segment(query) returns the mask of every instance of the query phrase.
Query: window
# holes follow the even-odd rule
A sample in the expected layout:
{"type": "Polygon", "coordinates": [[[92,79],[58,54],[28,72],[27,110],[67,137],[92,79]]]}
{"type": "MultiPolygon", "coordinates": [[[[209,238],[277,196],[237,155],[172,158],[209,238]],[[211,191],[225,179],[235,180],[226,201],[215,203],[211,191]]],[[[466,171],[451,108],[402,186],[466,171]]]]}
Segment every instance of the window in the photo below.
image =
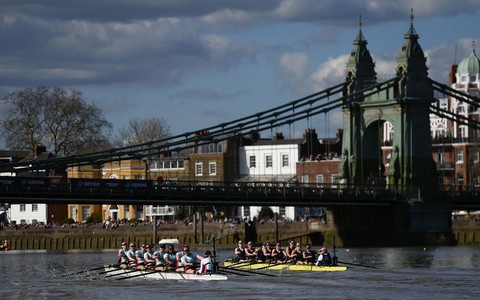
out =
{"type": "Polygon", "coordinates": [[[289,165],[289,158],[288,154],[283,154],[282,157],[282,167],[288,167],[289,165]]]}
{"type": "Polygon", "coordinates": [[[477,76],[473,75],[471,76],[470,77],[470,81],[472,82],[476,81],[476,77],[477,76]]]}
{"type": "Polygon", "coordinates": [[[466,127],[465,125],[461,125],[459,126],[460,134],[460,138],[465,138],[467,133],[466,132],[466,127]]]}
{"type": "Polygon", "coordinates": [[[478,163],[480,159],[479,151],[477,149],[473,154],[473,159],[474,163],[478,163]]]}
{"type": "Polygon", "coordinates": [[[38,212],[38,204],[32,204],[32,212],[38,212]]]}
{"type": "Polygon", "coordinates": [[[285,210],[285,206],[280,206],[279,209],[279,214],[281,217],[285,217],[286,213],[285,210]]]}
{"type": "Polygon", "coordinates": [[[268,168],[272,168],[273,166],[273,162],[272,155],[266,155],[265,159],[266,163],[266,167],[268,168]]]}
{"type": "Polygon", "coordinates": [[[198,161],[195,165],[195,175],[198,176],[202,176],[203,174],[203,163],[200,162],[199,164],[198,161]]]}
{"type": "Polygon", "coordinates": [[[250,208],[249,206],[245,206],[244,209],[244,215],[245,217],[249,217],[250,215],[250,208]]]}
{"type": "Polygon", "coordinates": [[[24,204],[20,204],[20,210],[21,212],[26,210],[26,205],[24,204]]]}
{"type": "Polygon", "coordinates": [[[302,175],[301,178],[301,183],[309,183],[309,175],[302,175]]]}
{"type": "Polygon", "coordinates": [[[87,217],[90,216],[91,212],[90,211],[90,206],[82,206],[82,221],[86,221],[87,217]]]}
{"type": "Polygon", "coordinates": [[[456,162],[459,163],[463,163],[463,158],[464,152],[463,154],[463,149],[458,149],[457,152],[457,157],[456,162]]]}
{"type": "Polygon", "coordinates": [[[322,174],[318,174],[316,177],[316,180],[317,186],[322,186],[322,185],[324,181],[323,175],[322,174]]]}
{"type": "Polygon", "coordinates": [[[331,181],[332,185],[332,188],[336,188],[338,183],[339,183],[340,179],[341,179],[340,175],[332,175],[332,183],[331,181]]]}
{"type": "Polygon", "coordinates": [[[438,163],[440,164],[444,164],[445,162],[445,151],[444,153],[443,148],[438,154],[438,163]]]}
{"type": "Polygon", "coordinates": [[[75,206],[71,206],[70,208],[70,212],[71,218],[75,220],[76,222],[77,218],[77,207],[75,206]]]}
{"type": "Polygon", "coordinates": [[[210,162],[209,165],[209,174],[212,175],[216,175],[216,162],[210,162]]]}
{"type": "Polygon", "coordinates": [[[249,164],[250,168],[255,168],[256,166],[256,157],[254,156],[249,156],[249,164]]]}

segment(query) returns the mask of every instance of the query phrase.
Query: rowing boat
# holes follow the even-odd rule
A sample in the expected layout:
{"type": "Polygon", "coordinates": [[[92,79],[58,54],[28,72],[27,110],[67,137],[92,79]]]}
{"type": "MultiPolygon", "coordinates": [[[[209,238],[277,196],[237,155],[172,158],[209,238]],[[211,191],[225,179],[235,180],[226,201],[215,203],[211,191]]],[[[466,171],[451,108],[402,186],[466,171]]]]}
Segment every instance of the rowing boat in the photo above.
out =
{"type": "Polygon", "coordinates": [[[319,272],[344,271],[348,270],[346,266],[323,266],[307,265],[285,264],[254,263],[248,262],[242,263],[238,263],[226,261],[225,260],[224,265],[225,268],[240,269],[244,269],[257,270],[261,269],[270,270],[278,270],[299,271],[303,271],[308,272],[312,271],[319,272]]]}
{"type": "Polygon", "coordinates": [[[105,271],[103,272],[107,278],[117,279],[136,278],[148,279],[163,280],[195,280],[202,281],[223,280],[227,280],[226,276],[218,274],[189,274],[170,271],[168,272],[164,271],[160,271],[146,270],[148,271],[126,269],[122,269],[111,267],[105,267],[105,271]]]}

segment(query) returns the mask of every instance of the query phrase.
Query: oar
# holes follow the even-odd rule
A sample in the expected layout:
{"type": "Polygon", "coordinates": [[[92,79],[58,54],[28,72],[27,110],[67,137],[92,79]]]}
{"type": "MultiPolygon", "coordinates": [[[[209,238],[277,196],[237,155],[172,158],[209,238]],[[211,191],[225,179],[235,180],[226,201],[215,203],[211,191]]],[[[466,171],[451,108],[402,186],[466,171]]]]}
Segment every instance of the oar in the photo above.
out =
{"type": "Polygon", "coordinates": [[[138,271],[142,271],[141,270],[135,269],[116,269],[119,270],[124,270],[124,272],[120,272],[116,274],[110,275],[106,275],[105,278],[113,277],[116,276],[123,275],[131,273],[138,271]]]}
{"type": "Polygon", "coordinates": [[[80,274],[84,273],[98,270],[103,269],[106,267],[112,267],[117,265],[104,265],[104,266],[82,271],[71,273],[63,275],[64,277],[69,276],[77,275],[80,274]]]}
{"type": "Polygon", "coordinates": [[[138,277],[143,276],[154,273],[161,272],[165,272],[163,271],[156,270],[150,271],[145,271],[137,270],[135,271],[140,271],[140,274],[129,276],[122,277],[115,279],[118,280],[123,280],[138,277]]]}
{"type": "Polygon", "coordinates": [[[101,274],[105,274],[116,271],[121,270],[132,270],[128,268],[122,268],[115,266],[112,270],[104,271],[98,273],[99,275],[101,274]]]}
{"type": "MultiPolygon", "coordinates": [[[[262,275],[270,277],[277,277],[277,275],[269,274],[267,273],[257,272],[253,270],[248,270],[237,268],[233,268],[236,272],[243,272],[247,273],[252,274],[262,275]]],[[[227,268],[223,267],[222,266],[221,271],[225,271],[225,269],[233,270],[232,269],[232,268],[227,268]]]]}
{"type": "Polygon", "coordinates": [[[234,263],[230,265],[224,267],[227,268],[237,268],[237,266],[243,267],[244,266],[248,266],[254,264],[254,261],[252,260],[246,260],[248,261],[234,263]]]}
{"type": "MultiPolygon", "coordinates": [[[[223,267],[219,267],[219,271],[220,273],[224,273],[236,275],[243,276],[249,276],[249,274],[247,274],[236,272],[232,270],[225,270],[227,269],[223,267]]],[[[233,269],[236,270],[238,269],[233,269]]]]}
{"type": "Polygon", "coordinates": [[[379,268],[371,266],[364,265],[360,264],[350,263],[341,261],[337,261],[341,264],[353,266],[356,266],[366,268],[375,269],[379,269],[379,268]]]}

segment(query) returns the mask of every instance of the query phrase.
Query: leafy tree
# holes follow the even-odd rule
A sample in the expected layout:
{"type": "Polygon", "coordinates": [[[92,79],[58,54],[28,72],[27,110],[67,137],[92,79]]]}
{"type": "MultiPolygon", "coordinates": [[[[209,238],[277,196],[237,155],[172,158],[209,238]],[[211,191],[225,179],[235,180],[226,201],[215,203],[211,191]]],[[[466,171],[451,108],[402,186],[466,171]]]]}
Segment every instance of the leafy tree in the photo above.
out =
{"type": "Polygon", "coordinates": [[[100,213],[98,212],[93,212],[91,215],[86,218],[86,223],[91,224],[97,224],[102,222],[102,217],[100,213]]]}
{"type": "Polygon", "coordinates": [[[128,126],[123,128],[119,130],[119,135],[116,139],[115,144],[121,147],[124,146],[129,146],[148,142],[150,141],[163,139],[168,137],[171,135],[170,130],[170,126],[164,118],[151,117],[143,120],[137,119],[131,119],[128,126]]]}
{"type": "Polygon", "coordinates": [[[262,206],[260,211],[258,215],[258,219],[261,220],[267,221],[272,219],[274,218],[274,214],[273,210],[269,207],[265,206],[262,206]]]}
{"type": "Polygon", "coordinates": [[[101,110],[94,105],[87,104],[82,98],[82,93],[74,89],[69,91],[56,87],[50,90],[45,87],[39,87],[35,89],[28,88],[9,94],[6,99],[10,107],[5,116],[1,121],[2,133],[6,140],[6,145],[8,149],[34,151],[38,144],[44,145],[56,155],[69,155],[109,148],[111,145],[108,138],[112,125],[104,117],[101,110]]]}

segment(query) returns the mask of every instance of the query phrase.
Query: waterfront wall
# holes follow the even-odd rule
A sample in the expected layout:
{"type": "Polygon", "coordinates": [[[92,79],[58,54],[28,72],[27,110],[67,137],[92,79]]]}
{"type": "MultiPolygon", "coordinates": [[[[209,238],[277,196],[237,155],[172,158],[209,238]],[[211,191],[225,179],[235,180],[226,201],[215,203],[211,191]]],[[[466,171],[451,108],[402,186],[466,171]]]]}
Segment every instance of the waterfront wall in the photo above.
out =
{"type": "MultiPolygon", "coordinates": [[[[0,241],[7,240],[11,250],[36,250],[59,251],[78,249],[119,249],[123,241],[134,242],[138,245],[145,243],[155,244],[162,239],[178,239],[179,243],[200,244],[199,232],[196,237],[192,226],[178,225],[161,225],[157,230],[156,238],[153,237],[153,226],[143,226],[132,227],[126,226],[115,229],[106,229],[99,226],[94,226],[70,228],[21,228],[17,229],[7,228],[0,230],[0,241]]],[[[279,224],[277,233],[273,223],[256,225],[256,243],[260,244],[267,241],[274,242],[277,238],[285,246],[292,239],[303,244],[310,243],[315,246],[323,245],[332,248],[334,238],[337,247],[345,246],[334,226],[301,222],[286,224],[279,224]]],[[[212,245],[213,237],[217,246],[234,247],[238,240],[245,240],[245,224],[207,224],[205,227],[203,243],[212,245]]],[[[454,223],[453,232],[458,245],[480,245],[480,223],[473,220],[458,220],[454,223]]]]}
{"type": "MultiPolygon", "coordinates": [[[[196,234],[193,227],[180,224],[173,225],[169,224],[157,227],[155,239],[153,235],[153,225],[140,225],[136,227],[125,225],[121,226],[116,229],[107,229],[100,226],[83,226],[64,228],[7,228],[0,231],[0,241],[7,240],[11,250],[37,250],[60,251],[79,249],[119,249],[123,241],[134,242],[138,245],[144,243],[155,244],[162,239],[178,239],[180,244],[213,244],[214,237],[216,246],[233,246],[240,240],[246,240],[245,224],[205,224],[202,238],[198,228],[196,234]]],[[[287,224],[279,224],[277,232],[273,223],[261,224],[257,226],[255,242],[259,244],[266,241],[275,242],[278,234],[278,240],[286,245],[288,240],[293,239],[304,244],[323,245],[326,239],[331,234],[325,234],[320,227],[304,222],[298,222],[287,224]]]]}

